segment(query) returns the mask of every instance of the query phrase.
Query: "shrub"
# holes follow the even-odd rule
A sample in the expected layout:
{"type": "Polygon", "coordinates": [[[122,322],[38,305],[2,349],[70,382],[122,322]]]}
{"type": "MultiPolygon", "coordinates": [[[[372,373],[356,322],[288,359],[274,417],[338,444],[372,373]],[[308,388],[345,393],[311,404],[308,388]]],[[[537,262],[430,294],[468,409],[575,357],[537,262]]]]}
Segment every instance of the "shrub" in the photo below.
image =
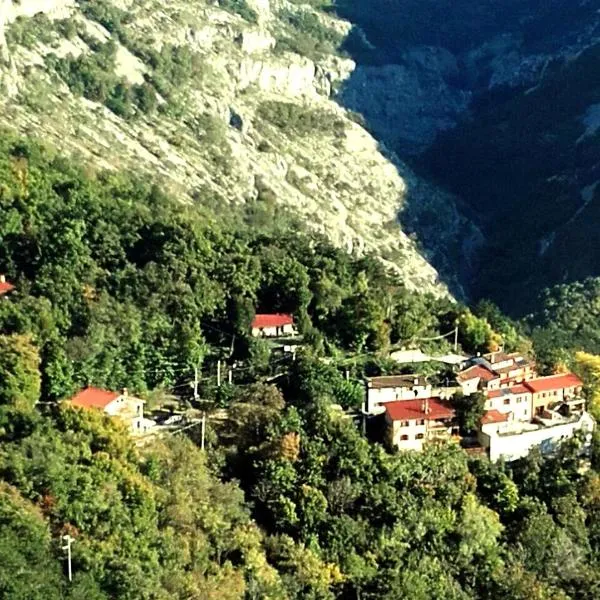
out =
{"type": "Polygon", "coordinates": [[[246,0],[219,0],[219,6],[228,11],[237,14],[250,23],[257,23],[258,19],[257,13],[247,4],[246,0]]]}
{"type": "Polygon", "coordinates": [[[272,124],[284,131],[294,131],[300,134],[307,134],[319,131],[326,134],[337,135],[343,134],[344,122],[327,111],[287,102],[275,101],[265,101],[258,106],[257,115],[261,120],[272,124]]]}

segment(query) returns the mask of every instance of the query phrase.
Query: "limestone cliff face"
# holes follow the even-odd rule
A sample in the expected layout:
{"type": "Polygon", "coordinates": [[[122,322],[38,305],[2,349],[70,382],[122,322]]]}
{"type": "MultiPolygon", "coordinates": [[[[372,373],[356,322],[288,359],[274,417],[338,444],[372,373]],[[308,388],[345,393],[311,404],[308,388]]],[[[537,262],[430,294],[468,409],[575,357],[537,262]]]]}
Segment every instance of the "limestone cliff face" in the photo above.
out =
{"type": "MultiPolygon", "coordinates": [[[[117,30],[74,0],[38,0],[18,3],[0,0],[0,43],[3,59],[0,74],[0,124],[37,136],[101,168],[128,167],[156,178],[183,202],[278,202],[301,214],[308,224],[353,252],[373,252],[402,272],[408,285],[418,290],[447,293],[436,272],[398,223],[411,185],[399,174],[398,165],[383,154],[377,142],[332,96],[355,69],[353,61],[322,50],[305,54],[281,41],[282,16],[297,13],[299,5],[281,0],[253,0],[244,5],[252,11],[241,17],[208,0],[154,2],[150,0],[109,0],[101,3],[125,14],[117,30]],[[51,67],[61,58],[91,57],[111,38],[115,44],[113,73],[129,86],[158,81],[155,53],[184,47],[194,68],[183,82],[180,77],[169,92],[177,99],[176,108],[170,109],[169,98],[157,92],[158,110],[123,116],[103,103],[84,97],[51,67]],[[55,30],[25,44],[22,30],[36,27],[37,12],[45,13],[55,30]],[[281,117],[276,111],[288,111],[290,118],[281,117]]],[[[342,36],[350,25],[321,14],[310,18],[342,36]]]]}

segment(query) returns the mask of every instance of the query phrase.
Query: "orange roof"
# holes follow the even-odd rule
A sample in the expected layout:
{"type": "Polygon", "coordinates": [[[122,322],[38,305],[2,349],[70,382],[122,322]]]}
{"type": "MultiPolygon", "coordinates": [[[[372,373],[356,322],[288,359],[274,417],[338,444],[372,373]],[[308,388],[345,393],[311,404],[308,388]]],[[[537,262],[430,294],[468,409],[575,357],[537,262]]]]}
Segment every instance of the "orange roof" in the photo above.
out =
{"type": "Polygon", "coordinates": [[[496,374],[485,367],[481,365],[475,365],[457,374],[457,378],[459,382],[463,382],[471,380],[477,378],[479,378],[487,382],[498,378],[497,374],[496,374]]]}
{"type": "Polygon", "coordinates": [[[389,402],[385,404],[386,412],[389,417],[392,421],[425,420],[449,419],[454,417],[454,410],[438,399],[433,398],[426,400],[410,400],[389,402]],[[426,402],[428,403],[428,412],[425,412],[426,402]]]}
{"type": "Polygon", "coordinates": [[[251,327],[252,329],[270,327],[279,327],[287,325],[293,325],[293,316],[286,314],[274,313],[276,314],[256,314],[252,322],[251,327]]]}
{"type": "Polygon", "coordinates": [[[531,380],[524,383],[525,386],[535,393],[544,391],[561,389],[573,387],[579,387],[583,385],[582,381],[575,375],[571,373],[564,374],[554,375],[531,380]]]}
{"type": "Polygon", "coordinates": [[[499,411],[495,410],[489,410],[482,416],[481,420],[481,424],[488,424],[506,422],[509,420],[509,415],[504,413],[500,413],[499,411]]]}
{"type": "Polygon", "coordinates": [[[12,284],[6,281],[5,277],[2,275],[0,275],[0,296],[5,295],[14,290],[15,286],[12,284]]]}
{"type": "Polygon", "coordinates": [[[116,399],[118,398],[123,394],[116,392],[112,392],[92,387],[88,387],[77,394],[69,401],[74,406],[84,408],[98,408],[103,409],[116,399]]]}

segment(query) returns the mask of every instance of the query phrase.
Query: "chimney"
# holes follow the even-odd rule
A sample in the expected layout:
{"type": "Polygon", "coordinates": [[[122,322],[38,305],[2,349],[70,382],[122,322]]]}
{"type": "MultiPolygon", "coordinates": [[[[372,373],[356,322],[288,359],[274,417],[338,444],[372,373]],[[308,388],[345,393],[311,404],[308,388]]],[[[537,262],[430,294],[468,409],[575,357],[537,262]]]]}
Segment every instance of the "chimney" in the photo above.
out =
{"type": "Polygon", "coordinates": [[[428,415],[430,413],[429,404],[429,400],[427,397],[422,403],[422,412],[426,415],[428,415]]]}

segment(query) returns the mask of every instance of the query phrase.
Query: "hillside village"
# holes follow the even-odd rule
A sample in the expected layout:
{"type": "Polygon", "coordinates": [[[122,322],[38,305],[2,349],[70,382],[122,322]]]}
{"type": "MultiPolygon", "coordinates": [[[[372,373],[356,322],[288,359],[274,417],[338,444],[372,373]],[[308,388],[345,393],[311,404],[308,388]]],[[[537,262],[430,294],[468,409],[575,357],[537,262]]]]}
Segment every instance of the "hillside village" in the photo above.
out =
{"type": "MultiPolygon", "coordinates": [[[[545,454],[553,452],[562,441],[572,438],[579,433],[583,435],[583,450],[589,450],[596,421],[587,411],[582,382],[575,374],[567,372],[548,376],[538,376],[535,361],[520,353],[508,353],[501,350],[473,357],[451,358],[456,374],[455,381],[435,388],[426,377],[409,374],[366,377],[362,421],[364,431],[368,421],[385,417],[385,434],[380,441],[400,451],[422,451],[426,443],[451,441],[465,447],[468,452],[486,454],[493,463],[499,460],[510,461],[525,457],[535,446],[545,454]],[[475,404],[479,393],[484,397],[484,410],[472,435],[460,436],[455,402],[457,395],[475,404]]],[[[183,415],[172,415],[160,424],[144,415],[144,401],[129,394],[127,388],[118,393],[88,386],[66,401],[75,408],[98,410],[123,423],[131,434],[137,438],[159,435],[189,422],[183,415]]],[[[271,339],[276,345],[283,339],[295,338],[298,344],[298,332],[291,314],[274,313],[270,314],[256,314],[251,323],[251,337],[271,339]]],[[[14,293],[15,287],[0,274],[0,296],[6,298],[14,293]]],[[[298,346],[281,345],[280,350],[293,354],[298,346]]],[[[194,422],[203,424],[203,439],[207,419],[205,414],[194,422]]],[[[443,357],[438,361],[442,364],[449,362],[448,357],[443,357]]],[[[196,383],[194,399],[198,400],[196,383]]]]}

